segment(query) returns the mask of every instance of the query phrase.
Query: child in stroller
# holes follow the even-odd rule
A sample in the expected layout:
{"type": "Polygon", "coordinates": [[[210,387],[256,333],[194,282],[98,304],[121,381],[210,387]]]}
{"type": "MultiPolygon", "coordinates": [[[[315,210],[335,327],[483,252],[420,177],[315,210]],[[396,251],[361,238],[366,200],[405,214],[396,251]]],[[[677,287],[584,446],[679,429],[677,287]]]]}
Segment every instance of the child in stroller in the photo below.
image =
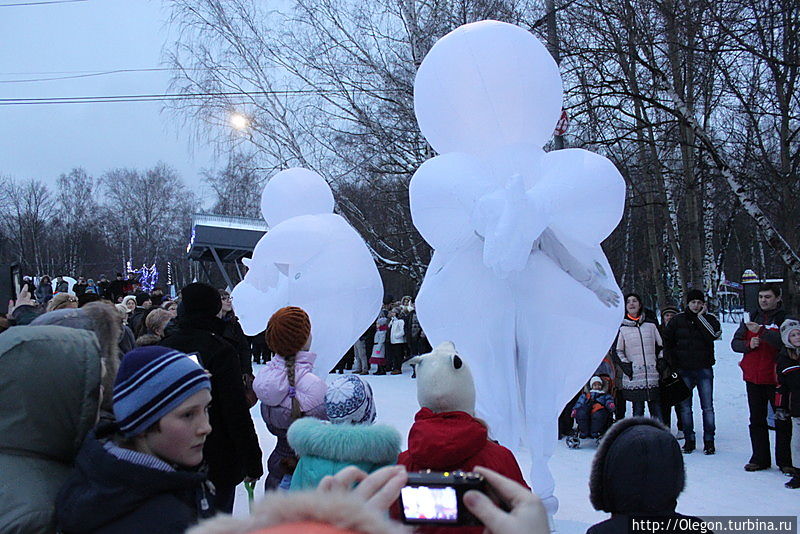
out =
{"type": "Polygon", "coordinates": [[[577,421],[578,431],[572,436],[568,437],[566,442],[569,448],[579,448],[581,439],[585,439],[591,437],[598,440],[613,421],[615,406],[614,397],[609,393],[612,383],[610,377],[593,376],[589,382],[588,388],[579,398],[575,404],[571,413],[572,417],[577,421]]]}

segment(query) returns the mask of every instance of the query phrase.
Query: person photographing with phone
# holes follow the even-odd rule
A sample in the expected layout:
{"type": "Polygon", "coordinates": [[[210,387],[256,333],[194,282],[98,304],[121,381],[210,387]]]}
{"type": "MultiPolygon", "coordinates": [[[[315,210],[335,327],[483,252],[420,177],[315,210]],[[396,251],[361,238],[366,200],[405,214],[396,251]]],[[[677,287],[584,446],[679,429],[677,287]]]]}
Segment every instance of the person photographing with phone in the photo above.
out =
{"type": "MultiPolygon", "coordinates": [[[[749,429],[752,451],[752,456],[743,469],[750,472],[768,469],[771,465],[771,460],[767,416],[770,404],[774,409],[774,400],[777,383],[776,364],[777,356],[782,344],[779,326],[786,320],[786,313],[781,307],[781,289],[777,285],[766,283],[759,288],[758,297],[758,311],[751,313],[749,321],[742,323],[735,333],[731,343],[732,350],[744,354],[740,363],[746,387],[750,419],[749,429]]],[[[790,448],[791,436],[791,427],[789,422],[776,420],[775,425],[776,432],[775,453],[776,464],[786,475],[793,475],[795,471],[792,465],[790,448]]]]}

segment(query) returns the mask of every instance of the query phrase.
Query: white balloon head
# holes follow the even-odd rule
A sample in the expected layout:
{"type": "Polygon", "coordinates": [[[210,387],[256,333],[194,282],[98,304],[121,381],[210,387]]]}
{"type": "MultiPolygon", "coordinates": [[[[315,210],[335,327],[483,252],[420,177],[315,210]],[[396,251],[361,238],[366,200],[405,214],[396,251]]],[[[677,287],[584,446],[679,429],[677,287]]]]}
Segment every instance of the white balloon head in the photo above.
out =
{"type": "Polygon", "coordinates": [[[416,115],[422,134],[439,154],[456,151],[482,153],[510,143],[525,142],[540,148],[549,140],[560,117],[563,98],[561,80],[557,64],[542,43],[523,28],[502,22],[487,20],[461,26],[438,40],[427,54],[417,72],[414,87],[414,103],[416,115]]]}
{"type": "Polygon", "coordinates": [[[334,208],[334,197],[328,184],[318,173],[304,168],[290,168],[278,173],[271,178],[264,188],[261,199],[261,212],[269,226],[273,227],[290,218],[302,215],[314,215],[332,213],[334,208]]]}

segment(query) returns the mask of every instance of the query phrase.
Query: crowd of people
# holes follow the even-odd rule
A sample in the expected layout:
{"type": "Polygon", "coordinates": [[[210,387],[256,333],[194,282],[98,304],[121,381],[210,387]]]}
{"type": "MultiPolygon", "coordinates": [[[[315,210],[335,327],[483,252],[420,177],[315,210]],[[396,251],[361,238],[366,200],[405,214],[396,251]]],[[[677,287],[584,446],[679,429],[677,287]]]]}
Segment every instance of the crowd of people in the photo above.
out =
{"type": "MultiPolygon", "coordinates": [[[[697,448],[692,396],[697,391],[702,412],[702,437],[704,455],[716,454],[716,425],[713,399],[715,352],[714,343],[721,338],[721,326],[716,316],[708,312],[704,292],[694,289],[687,292],[683,311],[671,304],[660,308],[660,319],[652,312],[644,308],[641,297],[635,293],[625,294],[625,314],[613,345],[588,385],[565,408],[560,421],[560,434],[572,435],[572,418],[578,423],[577,438],[598,438],[612,421],[624,418],[627,404],[631,403],[634,416],[642,416],[647,406],[650,417],[661,421],[670,429],[673,410],[677,419],[677,438],[683,440],[682,453],[691,455],[697,448]]],[[[749,472],[765,470],[772,466],[769,431],[775,430],[775,463],[781,472],[792,478],[784,484],[791,489],[800,487],[800,472],[792,462],[800,462],[800,436],[797,430],[800,418],[800,322],[788,317],[782,306],[780,287],[766,282],[758,290],[758,307],[734,334],[731,344],[732,351],[742,354],[741,367],[747,395],[749,414],[749,433],[753,453],[743,468],[749,472]]]]}
{"type": "MultiPolygon", "coordinates": [[[[313,373],[316,356],[311,350],[314,327],[304,309],[285,307],[271,317],[262,340],[272,355],[254,376],[254,350],[238,323],[228,292],[202,283],[188,284],[173,301],[158,291],[145,292],[120,276],[105,286],[88,279],[77,288],[27,279],[4,321],[0,335],[0,472],[0,530],[6,532],[190,532],[197,533],[310,531],[311,526],[354,532],[403,532],[398,497],[410,471],[475,471],[483,475],[504,506],[475,491],[466,493],[463,504],[493,532],[550,532],[544,507],[527,486],[512,451],[489,438],[490,429],[475,413],[475,389],[468,358],[449,342],[431,349],[420,327],[410,296],[389,304],[353,348],[353,373],[343,373],[348,362],[341,362],[329,384],[313,373]],[[376,405],[371,385],[362,378],[376,364],[375,374],[399,374],[405,360],[415,366],[419,407],[403,452],[399,433],[392,426],[376,424],[376,405]],[[238,484],[253,485],[263,477],[266,494],[245,519],[230,518],[238,484]],[[267,429],[278,438],[265,463],[249,409],[258,402],[267,429]]],[[[684,448],[661,421],[674,409],[664,401],[663,377],[675,370],[688,392],[697,388],[703,410],[704,452],[714,454],[713,344],[720,334],[717,319],[706,312],[704,295],[690,291],[684,311],[664,307],[659,326],[635,293],[626,296],[625,318],[607,359],[567,413],[579,421],[579,435],[603,437],[593,463],[589,486],[592,505],[612,517],[590,528],[589,533],[626,532],[630,515],[681,516],[675,509],[685,481],[683,455],[694,449],[691,395],[676,406],[683,430],[684,448]],[[624,416],[626,403],[632,402],[634,416],[610,425],[624,416]],[[646,405],[652,418],[642,417],[646,405]]],[[[753,456],[745,467],[749,472],[771,466],[767,416],[779,381],[781,397],[776,407],[776,463],[793,476],[789,441],[794,424],[794,453],[800,443],[800,322],[783,317],[778,288],[763,287],[759,311],[737,331],[732,347],[744,353],[753,456]]],[[[455,528],[430,525],[416,529],[421,532],[442,532],[455,528]]],[[[483,532],[483,527],[461,526],[463,532],[483,532]]]]}

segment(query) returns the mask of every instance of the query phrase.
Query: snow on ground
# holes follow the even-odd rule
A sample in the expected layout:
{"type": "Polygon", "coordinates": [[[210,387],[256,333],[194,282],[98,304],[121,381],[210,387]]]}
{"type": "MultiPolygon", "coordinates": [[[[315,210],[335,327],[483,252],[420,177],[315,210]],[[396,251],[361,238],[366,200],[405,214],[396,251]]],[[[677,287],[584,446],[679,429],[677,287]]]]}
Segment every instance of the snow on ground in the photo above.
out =
{"type": "MultiPolygon", "coordinates": [[[[800,510],[800,490],[788,490],[782,486],[788,479],[775,468],[755,473],[744,472],[743,466],[749,459],[751,453],[748,430],[748,413],[745,389],[737,363],[741,357],[730,349],[730,341],[737,326],[726,322],[723,326],[723,339],[716,343],[716,353],[714,402],[716,419],[716,456],[704,456],[701,449],[685,456],[687,479],[686,487],[679,500],[678,512],[697,516],[722,515],[797,515],[800,510]]],[[[564,533],[583,533],[590,525],[607,518],[607,514],[595,511],[589,501],[588,478],[595,447],[584,445],[578,450],[567,449],[562,440],[549,464],[556,481],[556,495],[560,501],[560,508],[555,517],[557,531],[564,533]]],[[[394,425],[405,438],[418,408],[416,396],[416,382],[410,378],[410,369],[404,368],[404,375],[364,376],[371,383],[376,398],[378,422],[394,425]]],[[[275,445],[275,438],[266,430],[257,404],[251,411],[259,437],[265,460],[275,445]]],[[[242,485],[238,487],[234,515],[247,514],[247,495],[242,485]]],[[[694,417],[699,446],[702,450],[702,423],[699,401],[694,394],[694,417]]],[[[530,462],[523,450],[517,454],[523,473],[528,474],[530,462]]],[[[256,490],[256,499],[263,497],[263,482],[256,490]]],[[[774,432],[771,436],[774,445],[774,432]]]]}

